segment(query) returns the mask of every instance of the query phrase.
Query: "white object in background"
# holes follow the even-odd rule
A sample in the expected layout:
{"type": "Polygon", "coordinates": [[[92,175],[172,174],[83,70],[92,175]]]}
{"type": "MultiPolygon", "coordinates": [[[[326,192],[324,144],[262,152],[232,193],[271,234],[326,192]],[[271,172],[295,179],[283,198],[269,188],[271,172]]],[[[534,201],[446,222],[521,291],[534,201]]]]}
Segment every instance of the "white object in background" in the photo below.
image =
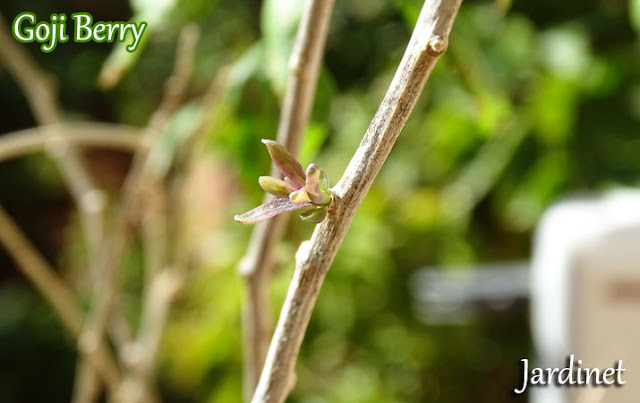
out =
{"type": "MultiPolygon", "coordinates": [[[[614,190],[601,197],[568,200],[551,207],[543,216],[537,230],[532,263],[531,306],[532,331],[538,359],[531,365],[546,368],[564,368],[568,355],[573,354],[583,361],[583,367],[607,368],[613,365],[615,360],[622,360],[626,369],[633,357],[640,357],[640,293],[636,299],[628,298],[623,302],[611,298],[618,286],[625,282],[640,284],[640,190],[614,190]],[[626,356],[611,356],[601,362],[604,356],[615,352],[626,356]],[[634,342],[628,341],[635,331],[639,336],[634,342]],[[594,309],[588,310],[586,303],[594,309]]],[[[637,402],[638,389],[631,387],[632,381],[620,388],[567,388],[554,385],[529,388],[530,402],[535,403],[560,403],[577,402],[577,392],[591,391],[604,392],[603,402],[626,402],[631,391],[635,390],[637,402]]],[[[634,376],[636,385],[640,384],[640,376],[628,370],[624,377],[634,376]]]]}

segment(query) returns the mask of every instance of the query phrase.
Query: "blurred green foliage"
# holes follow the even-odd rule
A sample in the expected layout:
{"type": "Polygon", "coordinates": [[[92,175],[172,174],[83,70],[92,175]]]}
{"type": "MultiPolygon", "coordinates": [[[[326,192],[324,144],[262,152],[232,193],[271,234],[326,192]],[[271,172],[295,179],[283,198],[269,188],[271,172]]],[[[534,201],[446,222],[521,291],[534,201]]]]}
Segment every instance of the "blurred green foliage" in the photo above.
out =
{"type": "MultiPolygon", "coordinates": [[[[478,317],[463,325],[433,326],[417,322],[409,289],[410,275],[418,268],[527,257],[534,225],[548,204],[571,192],[640,185],[640,41],[640,1],[605,0],[573,1],[466,1],[455,24],[449,49],[437,66],[423,95],[391,155],[357,215],[323,287],[302,350],[292,402],[494,402],[525,401],[511,393],[519,378],[519,359],[532,355],[526,317],[478,317]]],[[[60,44],[53,54],[43,55],[36,46],[26,46],[42,67],[57,77],[66,118],[144,125],[160,100],[164,81],[171,70],[177,34],[188,21],[196,23],[201,31],[189,101],[173,122],[157,167],[164,169],[173,149],[190,126],[208,85],[216,75],[225,74],[220,103],[210,113],[216,115],[200,154],[214,168],[211,177],[214,204],[194,213],[219,217],[198,233],[205,267],[193,274],[177,305],[164,338],[159,383],[167,402],[237,402],[241,395],[241,309],[244,291],[235,266],[243,255],[251,228],[233,223],[232,216],[258,204],[263,196],[256,179],[269,171],[269,158],[259,139],[275,137],[291,48],[303,2],[292,0],[145,1],[117,2],[6,0],[0,10],[8,21],[21,11],[35,11],[42,20],[52,12],[89,11],[96,20],[122,20],[150,13],[154,15],[145,47],[129,61],[121,81],[110,90],[100,91],[95,82],[112,49],[106,44],[60,44]]],[[[319,163],[334,181],[342,174],[377,108],[400,59],[421,6],[419,0],[337,0],[312,119],[300,160],[319,163]]],[[[73,345],[42,302],[13,271],[5,255],[0,273],[0,391],[10,402],[69,401],[73,375],[73,345]]],[[[83,270],[67,198],[58,177],[44,157],[35,156],[0,164],[0,199],[49,258],[74,270],[83,270]]],[[[273,283],[273,314],[275,319],[287,288],[297,245],[311,234],[312,225],[291,220],[285,242],[276,250],[280,264],[273,283]]],[[[2,133],[35,125],[17,85],[0,66],[0,104],[2,133]]],[[[89,154],[99,181],[115,193],[128,161],[102,154],[89,154]]],[[[123,274],[129,306],[139,304],[140,254],[132,250],[123,274]]]]}

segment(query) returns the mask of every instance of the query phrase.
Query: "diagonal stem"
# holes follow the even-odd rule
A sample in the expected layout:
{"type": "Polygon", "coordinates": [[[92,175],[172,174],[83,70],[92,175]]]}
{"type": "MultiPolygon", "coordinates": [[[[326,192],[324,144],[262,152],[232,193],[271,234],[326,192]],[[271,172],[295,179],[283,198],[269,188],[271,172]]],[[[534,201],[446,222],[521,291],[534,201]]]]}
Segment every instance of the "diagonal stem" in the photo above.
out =
{"type": "Polygon", "coordinates": [[[462,0],[426,0],[410,41],[390,86],[359,147],[341,179],[334,189],[334,202],[325,221],[317,226],[310,240],[302,243],[296,255],[296,265],[293,276],[268,353],[264,368],[252,402],[284,402],[294,385],[294,368],[310,317],[324,279],[357,210],[391,150],[419,97],[434,66],[447,47],[449,34],[462,0]]]}

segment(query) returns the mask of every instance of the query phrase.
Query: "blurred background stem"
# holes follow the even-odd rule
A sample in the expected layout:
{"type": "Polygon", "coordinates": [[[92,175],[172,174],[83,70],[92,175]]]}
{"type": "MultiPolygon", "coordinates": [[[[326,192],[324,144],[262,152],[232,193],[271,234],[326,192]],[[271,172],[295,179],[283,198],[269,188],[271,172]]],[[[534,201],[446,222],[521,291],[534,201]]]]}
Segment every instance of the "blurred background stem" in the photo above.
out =
{"type": "MultiPolygon", "coordinates": [[[[271,314],[269,292],[276,248],[281,238],[288,215],[280,215],[255,227],[251,236],[245,257],[241,260],[239,270],[246,280],[247,286],[247,299],[243,313],[244,367],[243,393],[245,402],[250,400],[263,367],[272,330],[271,314]]],[[[294,48],[289,61],[289,74],[286,92],[283,102],[276,141],[285,146],[294,157],[298,155],[311,114],[317,86],[318,75],[320,71],[334,0],[307,0],[297,33],[294,48]]],[[[273,165],[270,174],[275,177],[283,177],[273,165]]],[[[269,201],[273,196],[266,194],[264,202],[269,201]]]]}

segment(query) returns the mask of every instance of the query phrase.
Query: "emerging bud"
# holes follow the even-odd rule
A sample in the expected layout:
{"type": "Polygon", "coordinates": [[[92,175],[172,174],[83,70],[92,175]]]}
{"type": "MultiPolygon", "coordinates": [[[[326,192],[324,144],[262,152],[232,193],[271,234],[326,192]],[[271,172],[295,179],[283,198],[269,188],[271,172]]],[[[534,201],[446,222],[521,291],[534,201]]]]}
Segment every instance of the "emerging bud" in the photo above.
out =
{"type": "Polygon", "coordinates": [[[305,185],[305,174],[301,164],[288,152],[284,146],[274,141],[263,139],[262,141],[266,146],[274,164],[282,173],[286,177],[290,180],[293,186],[298,189],[305,185]]]}
{"type": "Polygon", "coordinates": [[[299,213],[299,217],[304,221],[316,224],[322,222],[326,218],[327,214],[327,206],[314,206],[300,214],[299,213]]]}
{"type": "Polygon", "coordinates": [[[326,173],[315,164],[311,163],[308,167],[306,173],[306,189],[310,199],[315,205],[328,205],[331,201],[331,195],[328,189],[328,179],[326,173]]]}
{"type": "Polygon", "coordinates": [[[288,198],[290,193],[296,190],[292,185],[280,179],[268,176],[260,176],[259,179],[259,183],[263,190],[277,197],[283,198],[288,198]]]}
{"type": "Polygon", "coordinates": [[[305,188],[303,188],[293,192],[289,195],[289,200],[294,203],[299,204],[304,203],[308,203],[312,202],[305,188]]]}
{"type": "Polygon", "coordinates": [[[282,213],[301,210],[300,218],[307,222],[318,223],[326,218],[328,208],[332,201],[332,197],[329,189],[327,175],[323,170],[313,163],[309,165],[305,173],[300,163],[280,144],[271,140],[262,140],[268,150],[274,164],[285,175],[284,180],[268,176],[260,176],[259,181],[260,186],[267,192],[278,198],[257,207],[246,213],[234,217],[236,221],[246,224],[254,224],[264,221],[282,213]]]}

